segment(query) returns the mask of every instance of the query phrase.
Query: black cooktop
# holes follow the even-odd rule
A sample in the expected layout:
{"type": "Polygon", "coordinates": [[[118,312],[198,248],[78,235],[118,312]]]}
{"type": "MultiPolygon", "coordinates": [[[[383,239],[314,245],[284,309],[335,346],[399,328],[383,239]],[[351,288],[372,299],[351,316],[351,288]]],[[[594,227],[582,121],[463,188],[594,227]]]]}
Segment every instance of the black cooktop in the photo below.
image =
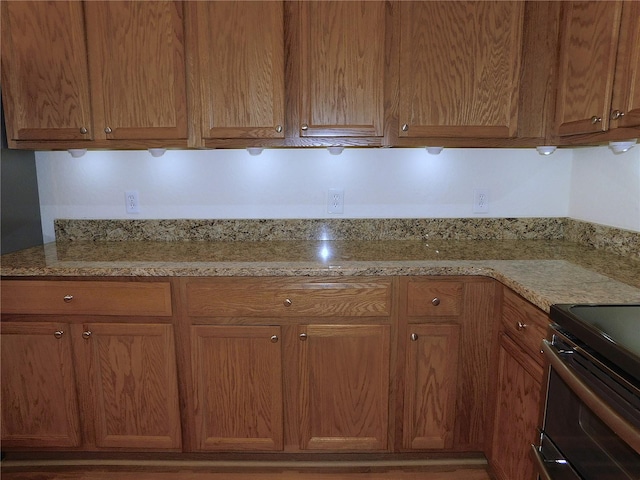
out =
{"type": "Polygon", "coordinates": [[[640,304],[560,304],[551,306],[550,318],[564,329],[570,333],[589,349],[636,379],[640,382],[640,304]]]}

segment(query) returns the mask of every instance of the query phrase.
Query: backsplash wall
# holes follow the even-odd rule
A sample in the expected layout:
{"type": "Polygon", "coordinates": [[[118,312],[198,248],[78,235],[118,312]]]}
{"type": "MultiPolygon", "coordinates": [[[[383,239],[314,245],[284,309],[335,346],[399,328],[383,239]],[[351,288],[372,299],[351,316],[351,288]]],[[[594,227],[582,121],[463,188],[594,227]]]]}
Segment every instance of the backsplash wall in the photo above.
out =
{"type": "MultiPolygon", "coordinates": [[[[439,156],[430,155],[423,149],[345,149],[342,155],[333,156],[325,149],[273,149],[254,157],[242,150],[169,151],[162,157],[154,158],[146,151],[95,151],[75,160],[66,152],[36,152],[38,177],[45,242],[54,240],[53,219],[143,219],[184,218],[196,219],[317,218],[442,218],[563,217],[572,216],[571,210],[576,159],[582,162],[583,150],[561,149],[549,157],[540,156],[532,149],[445,149],[439,156]],[[328,188],[344,188],[344,214],[327,214],[328,188]],[[487,189],[489,196],[489,213],[473,213],[474,189],[487,189]],[[128,190],[139,191],[140,214],[126,214],[124,192],[128,190]]],[[[602,200],[585,220],[640,231],[640,218],[636,218],[634,203],[640,203],[640,179],[636,183],[629,175],[640,163],[640,149],[636,148],[614,159],[632,167],[598,185],[602,200]],[[619,209],[621,184],[630,183],[628,202],[619,209]],[[615,208],[607,203],[615,197],[615,208]],[[614,217],[615,223],[604,221],[614,217]],[[617,213],[609,218],[608,211],[617,213]]],[[[589,161],[596,157],[605,165],[615,157],[605,148],[590,148],[589,161]]]]}

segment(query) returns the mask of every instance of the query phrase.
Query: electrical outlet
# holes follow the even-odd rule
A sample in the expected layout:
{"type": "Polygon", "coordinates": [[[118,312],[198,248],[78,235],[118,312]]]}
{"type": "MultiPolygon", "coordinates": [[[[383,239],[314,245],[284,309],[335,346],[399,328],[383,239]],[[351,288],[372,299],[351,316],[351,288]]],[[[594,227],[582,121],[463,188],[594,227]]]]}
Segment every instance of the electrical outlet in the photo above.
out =
{"type": "Polygon", "coordinates": [[[140,213],[139,198],[138,191],[125,191],[125,200],[126,212],[130,214],[133,213],[140,213]]]}
{"type": "Polygon", "coordinates": [[[330,188],[328,194],[327,213],[334,214],[342,214],[344,211],[344,189],[330,188]]]}
{"type": "Polygon", "coordinates": [[[489,213],[489,189],[476,189],[474,192],[473,213],[489,213]]]}

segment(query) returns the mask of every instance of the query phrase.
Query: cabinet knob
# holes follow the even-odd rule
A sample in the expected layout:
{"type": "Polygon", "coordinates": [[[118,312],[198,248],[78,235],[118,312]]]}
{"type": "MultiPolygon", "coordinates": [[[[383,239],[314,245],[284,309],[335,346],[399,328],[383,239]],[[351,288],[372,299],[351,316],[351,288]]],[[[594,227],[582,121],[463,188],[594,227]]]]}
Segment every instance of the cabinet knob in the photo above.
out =
{"type": "Polygon", "coordinates": [[[619,110],[614,110],[611,114],[610,118],[612,119],[610,120],[617,120],[625,116],[624,112],[623,112],[619,110]]]}
{"type": "Polygon", "coordinates": [[[276,125],[275,130],[277,133],[281,133],[283,130],[283,129],[282,125],[276,125]]]}
{"type": "Polygon", "coordinates": [[[407,132],[409,129],[409,125],[405,123],[405,124],[402,125],[402,130],[403,132],[407,132]]]}
{"type": "Polygon", "coordinates": [[[292,305],[292,301],[288,298],[286,298],[283,302],[283,303],[285,307],[290,307],[292,305]]]}
{"type": "Polygon", "coordinates": [[[301,333],[299,336],[300,340],[302,341],[306,341],[307,339],[307,334],[305,333],[301,333]]]}
{"type": "Polygon", "coordinates": [[[517,323],[517,329],[520,330],[524,330],[527,326],[528,325],[523,323],[519,321],[517,323]]]}
{"type": "Polygon", "coordinates": [[[431,305],[438,306],[440,303],[440,299],[438,297],[434,297],[436,298],[433,298],[431,302],[433,304],[431,305]]]}
{"type": "Polygon", "coordinates": [[[91,337],[92,333],[91,331],[86,331],[82,333],[82,337],[85,339],[89,339],[91,337]]]}
{"type": "Polygon", "coordinates": [[[418,335],[416,333],[412,333],[410,336],[411,341],[417,341],[418,339],[418,335]]]}
{"type": "Polygon", "coordinates": [[[63,296],[63,301],[66,303],[70,303],[73,299],[74,298],[73,295],[68,295],[70,294],[63,296]]]}
{"type": "Polygon", "coordinates": [[[106,134],[110,134],[112,133],[112,129],[111,128],[107,126],[104,130],[104,131],[106,134]]]}
{"type": "Polygon", "coordinates": [[[304,123],[306,124],[302,124],[301,129],[301,130],[305,131],[308,130],[308,124],[304,123]]]}
{"type": "Polygon", "coordinates": [[[270,337],[270,341],[273,343],[277,343],[279,339],[277,335],[274,335],[270,337]]]}
{"type": "Polygon", "coordinates": [[[88,133],[88,131],[86,127],[81,127],[80,129],[80,133],[83,134],[83,135],[88,133]]]}
{"type": "Polygon", "coordinates": [[[591,117],[591,123],[595,125],[596,124],[602,122],[602,118],[594,115],[594,116],[591,117]]]}
{"type": "Polygon", "coordinates": [[[54,336],[56,339],[60,339],[63,336],[64,332],[65,331],[59,330],[54,332],[54,336]]]}

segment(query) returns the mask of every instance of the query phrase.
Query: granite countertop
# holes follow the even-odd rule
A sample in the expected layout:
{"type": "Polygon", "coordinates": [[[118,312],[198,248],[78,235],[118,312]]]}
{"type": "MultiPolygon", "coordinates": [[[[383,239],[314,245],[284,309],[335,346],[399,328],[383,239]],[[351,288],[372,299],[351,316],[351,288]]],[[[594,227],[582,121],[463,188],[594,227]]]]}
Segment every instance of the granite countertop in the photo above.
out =
{"type": "Polygon", "coordinates": [[[52,243],[2,256],[0,272],[3,277],[47,276],[56,277],[148,276],[152,277],[195,276],[336,276],[359,275],[477,275],[491,277],[503,283],[545,311],[554,303],[640,303],[640,261],[564,240],[339,240],[323,241],[301,240],[264,241],[188,241],[182,242],[136,241],[101,242],[81,241],[52,243]]]}

